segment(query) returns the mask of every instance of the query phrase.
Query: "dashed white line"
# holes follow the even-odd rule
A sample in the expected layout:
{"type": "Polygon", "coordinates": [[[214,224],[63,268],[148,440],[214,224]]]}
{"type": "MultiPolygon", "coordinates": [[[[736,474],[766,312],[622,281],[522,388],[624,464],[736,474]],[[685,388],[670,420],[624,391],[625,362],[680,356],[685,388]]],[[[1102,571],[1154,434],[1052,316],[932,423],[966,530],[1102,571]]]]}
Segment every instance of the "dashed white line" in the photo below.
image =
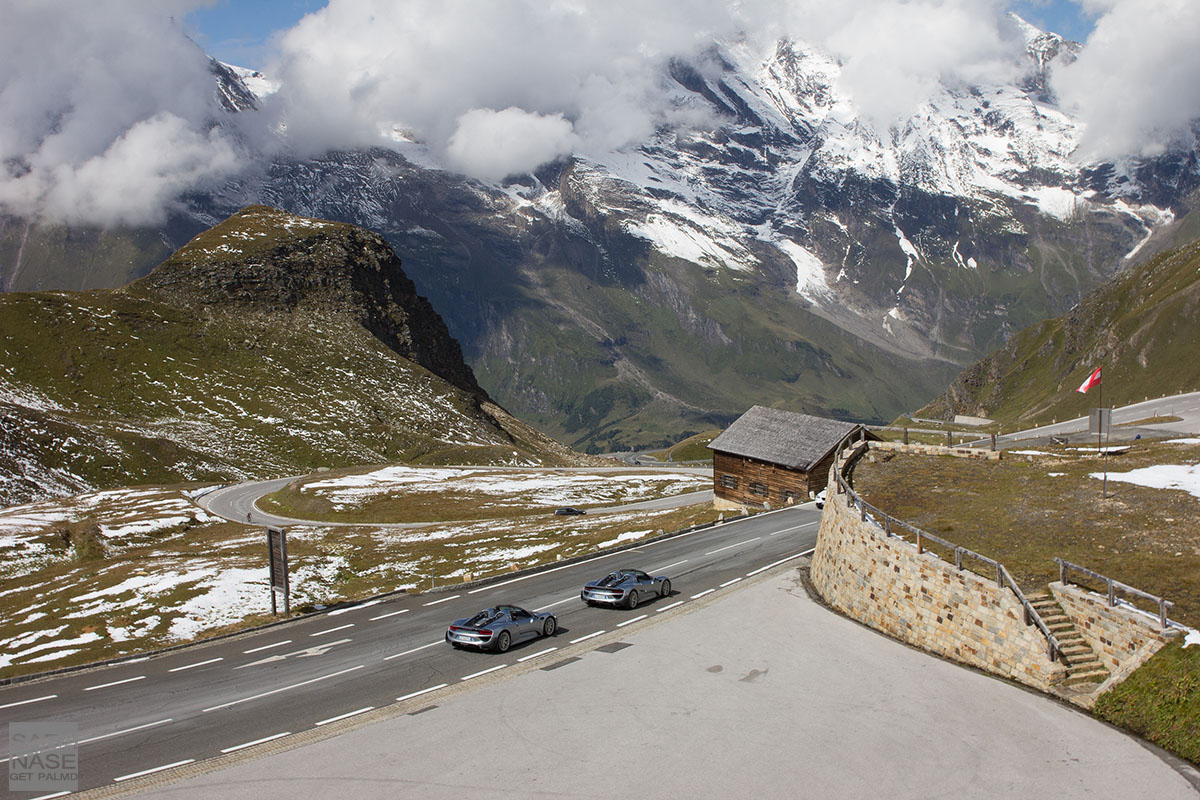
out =
{"type": "Polygon", "coordinates": [[[720,584],[718,588],[724,588],[734,584],[744,579],[739,577],[720,584]]]}
{"type": "Polygon", "coordinates": [[[788,528],[769,534],[769,536],[774,536],[782,534],[819,524],[820,520],[816,520],[808,523],[806,523],[788,528]]]}
{"type": "Polygon", "coordinates": [[[244,654],[251,654],[270,649],[286,645],[292,643],[292,640],[284,640],[272,644],[266,645],[243,651],[244,654]]]}
{"type": "Polygon", "coordinates": [[[747,577],[751,577],[774,567],[782,564],[793,559],[808,555],[814,552],[815,548],[789,556],[767,565],[759,568],[747,573],[747,577]]]}
{"type": "Polygon", "coordinates": [[[425,606],[431,606],[450,601],[458,598],[462,595],[455,595],[451,596],[427,603],[423,604],[425,606]]]}
{"type": "Polygon", "coordinates": [[[218,662],[223,661],[223,657],[218,657],[204,661],[169,669],[168,672],[174,672],[183,671],[218,662]]]}
{"type": "Polygon", "coordinates": [[[397,703],[410,699],[447,687],[449,684],[443,683],[396,698],[397,703]]]}
{"type": "Polygon", "coordinates": [[[51,699],[58,698],[57,694],[50,695],[14,702],[2,705],[0,705],[0,709],[5,709],[51,699]]]}
{"type": "Polygon", "coordinates": [[[84,691],[91,691],[143,680],[147,676],[143,675],[99,685],[84,688],[84,691]]]}
{"type": "Polygon", "coordinates": [[[539,612],[577,599],[578,595],[573,595],[563,600],[562,600],[540,607],[534,610],[539,612]]]}
{"type": "Polygon", "coordinates": [[[713,551],[706,552],[705,555],[711,555],[749,543],[761,539],[761,537],[754,537],[754,538],[746,540],[717,549],[713,551]]]}
{"type": "Polygon", "coordinates": [[[165,719],[110,733],[81,740],[75,743],[78,745],[87,744],[153,727],[172,722],[172,718],[165,719]]]}
{"type": "Polygon", "coordinates": [[[711,593],[716,590],[710,588],[699,593],[691,596],[691,599],[697,599],[711,593]]]}
{"type": "Polygon", "coordinates": [[[468,594],[473,594],[507,586],[536,576],[540,576],[575,567],[594,561],[612,557],[618,555],[625,555],[630,551],[619,551],[611,553],[601,554],[585,562],[580,562],[568,564],[515,578],[503,582],[492,584],[469,591],[468,594]]]}
{"type": "Polygon", "coordinates": [[[604,629],[596,632],[589,634],[583,636],[572,640],[568,643],[573,644],[578,643],[595,637],[605,633],[604,629]]]}
{"type": "Polygon", "coordinates": [[[681,565],[688,562],[687,558],[683,560],[665,566],[659,567],[650,571],[651,574],[658,574],[663,572],[673,567],[681,565]]]}
{"type": "Polygon", "coordinates": [[[277,734],[265,737],[252,741],[226,748],[221,749],[221,753],[229,753],[248,748],[253,746],[271,741],[290,735],[290,732],[282,732],[277,734]]]}
{"type": "Polygon", "coordinates": [[[403,609],[391,612],[370,618],[369,621],[375,621],[406,613],[410,610],[408,609],[403,609]]]}
{"type": "Polygon", "coordinates": [[[507,665],[503,664],[501,665],[495,666],[488,669],[465,676],[460,679],[462,681],[466,681],[487,674],[497,671],[506,667],[507,665]]]}
{"type": "Polygon", "coordinates": [[[345,719],[376,709],[374,706],[369,706],[320,721],[315,723],[316,726],[321,726],[345,719]]]}
{"type": "Polygon", "coordinates": [[[679,606],[684,603],[683,599],[671,604],[657,609],[658,612],[662,612],[679,606]]]}
{"type": "Polygon", "coordinates": [[[188,764],[194,763],[196,759],[187,759],[168,764],[114,778],[114,782],[120,782],[147,775],[152,774],[188,764]]]}
{"type": "Polygon", "coordinates": [[[335,610],[327,613],[327,616],[335,616],[359,610],[382,603],[384,599],[377,599],[358,604],[350,607],[335,610]]]}
{"type": "Polygon", "coordinates": [[[634,623],[641,620],[645,619],[650,615],[644,614],[637,617],[618,623],[616,627],[620,628],[634,623]]]}
{"type": "Polygon", "coordinates": [[[384,661],[390,660],[441,644],[445,641],[444,640],[440,640],[399,653],[384,657],[384,661]]]}
{"type": "Polygon", "coordinates": [[[53,800],[51,799],[67,796],[73,792],[67,791],[60,791],[52,794],[42,795],[29,799],[32,800],[53,800]]]}
{"type": "Polygon", "coordinates": [[[354,627],[355,627],[355,623],[350,623],[329,629],[309,634],[310,637],[320,636],[354,627]]]}
{"type": "Polygon", "coordinates": [[[200,713],[204,713],[233,706],[265,697],[325,680],[361,669],[366,665],[359,665],[354,667],[308,680],[255,695],[224,703],[204,709],[200,713]]]}
{"type": "Polygon", "coordinates": [[[555,647],[552,647],[533,654],[517,659],[518,662],[524,662],[555,651],[559,648],[555,647]]]}

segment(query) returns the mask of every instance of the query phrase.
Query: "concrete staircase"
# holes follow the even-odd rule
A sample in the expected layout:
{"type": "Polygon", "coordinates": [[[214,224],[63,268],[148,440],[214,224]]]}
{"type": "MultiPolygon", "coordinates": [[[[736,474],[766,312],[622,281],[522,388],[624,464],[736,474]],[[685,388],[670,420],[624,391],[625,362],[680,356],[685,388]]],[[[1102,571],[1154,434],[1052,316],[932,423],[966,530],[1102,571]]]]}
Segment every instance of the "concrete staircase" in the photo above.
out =
{"type": "Polygon", "coordinates": [[[1028,595],[1031,604],[1042,618],[1061,645],[1062,659],[1067,668],[1066,687],[1081,690],[1090,688],[1087,684],[1098,684],[1109,678],[1109,673],[1087,642],[1075,627],[1057,602],[1048,592],[1028,595]]]}

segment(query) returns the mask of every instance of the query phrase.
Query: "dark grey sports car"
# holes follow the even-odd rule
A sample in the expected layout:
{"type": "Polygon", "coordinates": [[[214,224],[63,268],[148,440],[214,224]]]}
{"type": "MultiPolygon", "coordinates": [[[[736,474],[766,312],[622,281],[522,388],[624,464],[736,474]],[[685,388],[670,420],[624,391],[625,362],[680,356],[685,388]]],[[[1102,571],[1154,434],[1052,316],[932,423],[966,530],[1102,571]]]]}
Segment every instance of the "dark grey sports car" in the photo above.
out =
{"type": "Polygon", "coordinates": [[[501,605],[485,609],[472,617],[455,620],[449,627],[445,635],[446,641],[455,647],[471,647],[503,653],[514,644],[541,636],[553,636],[558,627],[556,617],[549,613],[534,613],[513,605],[501,605]]]}
{"type": "Polygon", "coordinates": [[[635,608],[642,599],[655,596],[667,597],[671,591],[671,581],[665,576],[653,577],[642,571],[633,569],[622,569],[611,572],[601,579],[587,583],[581,593],[581,598],[589,605],[621,605],[630,609],[635,608]]]}

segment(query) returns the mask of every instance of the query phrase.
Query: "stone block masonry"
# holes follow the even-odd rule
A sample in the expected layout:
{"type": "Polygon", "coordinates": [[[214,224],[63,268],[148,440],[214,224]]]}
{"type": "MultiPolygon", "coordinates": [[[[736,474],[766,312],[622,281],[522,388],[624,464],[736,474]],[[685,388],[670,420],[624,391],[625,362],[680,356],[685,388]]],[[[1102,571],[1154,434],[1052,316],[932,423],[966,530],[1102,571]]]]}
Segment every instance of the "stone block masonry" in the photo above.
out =
{"type": "Polygon", "coordinates": [[[967,570],[961,570],[930,552],[918,554],[915,545],[896,536],[889,537],[870,517],[863,521],[857,508],[848,506],[848,494],[836,494],[836,483],[831,483],[811,567],[812,583],[830,605],[871,627],[930,652],[997,674],[1044,691],[1062,685],[1067,675],[1064,663],[1050,659],[1046,640],[1036,627],[1025,624],[1023,607],[1012,591],[967,570]]]}
{"type": "Polygon", "coordinates": [[[1158,619],[1124,607],[1110,607],[1105,596],[1098,595],[1078,586],[1055,582],[1050,584],[1052,594],[1072,623],[1112,675],[1109,683],[1120,682],[1180,632],[1176,629],[1161,630],[1158,619]]]}

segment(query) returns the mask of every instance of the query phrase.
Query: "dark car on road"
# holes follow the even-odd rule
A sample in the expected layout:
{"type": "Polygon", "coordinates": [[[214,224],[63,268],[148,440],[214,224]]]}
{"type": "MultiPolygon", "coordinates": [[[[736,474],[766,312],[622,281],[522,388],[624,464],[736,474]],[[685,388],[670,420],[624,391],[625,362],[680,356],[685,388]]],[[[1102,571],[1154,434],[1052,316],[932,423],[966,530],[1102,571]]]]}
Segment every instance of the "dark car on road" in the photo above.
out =
{"type": "Polygon", "coordinates": [[[560,507],[555,510],[554,514],[559,516],[580,515],[586,514],[586,511],[572,507],[560,507]]]}
{"type": "Polygon", "coordinates": [[[445,636],[447,642],[458,649],[467,647],[490,650],[501,653],[506,651],[514,644],[544,636],[553,636],[557,628],[557,620],[553,614],[531,612],[513,605],[500,605],[484,609],[472,617],[455,620],[449,627],[445,636]]]}
{"type": "Polygon", "coordinates": [[[642,571],[634,569],[620,569],[612,572],[602,578],[587,583],[581,592],[581,598],[589,605],[604,605],[623,606],[630,609],[635,608],[644,599],[657,596],[666,597],[671,593],[671,581],[665,576],[653,577],[642,571]]]}

